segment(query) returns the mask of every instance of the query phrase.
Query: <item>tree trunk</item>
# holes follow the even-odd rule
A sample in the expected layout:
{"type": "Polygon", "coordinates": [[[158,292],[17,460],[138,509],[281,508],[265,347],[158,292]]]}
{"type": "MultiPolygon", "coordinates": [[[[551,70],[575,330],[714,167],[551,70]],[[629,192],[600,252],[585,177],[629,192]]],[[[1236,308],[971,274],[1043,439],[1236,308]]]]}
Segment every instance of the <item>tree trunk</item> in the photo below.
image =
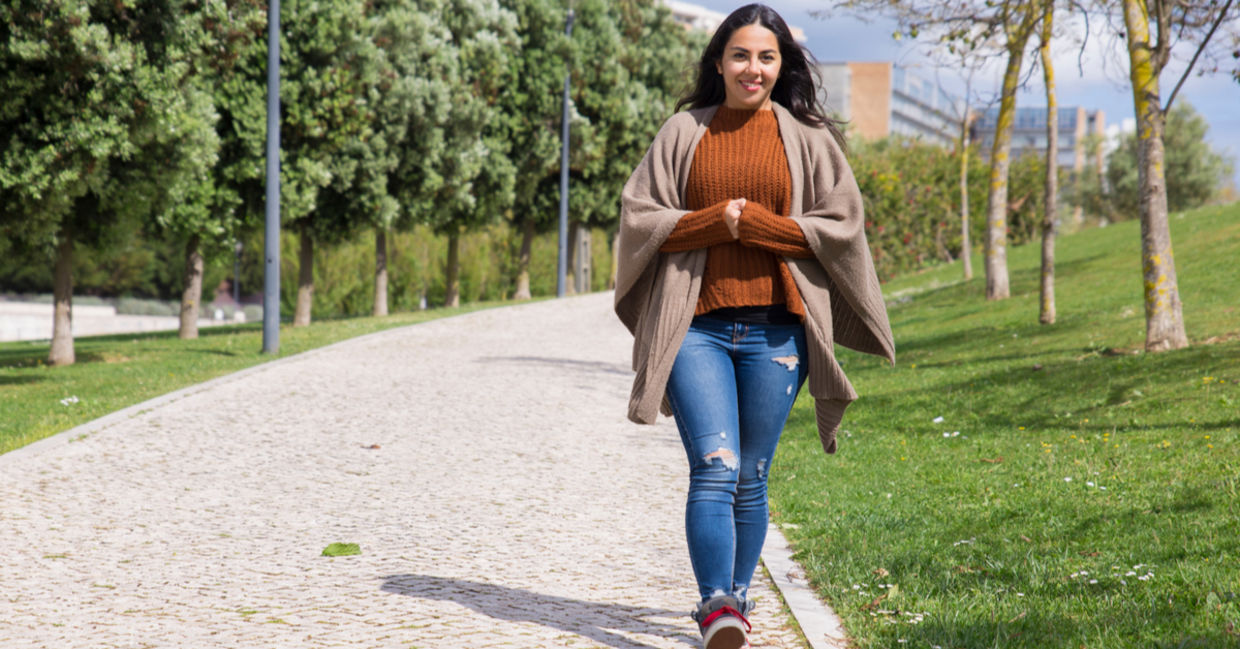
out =
{"type": "Polygon", "coordinates": [[[312,236],[308,230],[303,230],[300,234],[298,293],[297,298],[293,326],[308,326],[311,322],[311,317],[314,285],[313,270],[313,264],[314,242],[312,236]]]}
{"type": "Polygon", "coordinates": [[[581,227],[579,223],[575,221],[570,221],[567,236],[565,291],[565,295],[574,295],[577,291],[576,271],[575,273],[581,227]]]}
{"type": "Polygon", "coordinates": [[[375,274],[373,316],[380,317],[388,315],[388,280],[387,257],[387,241],[385,228],[380,227],[375,230],[375,251],[376,255],[375,274]]]}
{"type": "Polygon", "coordinates": [[[459,273],[460,269],[459,257],[460,239],[460,233],[455,231],[449,235],[448,244],[448,253],[446,273],[446,284],[445,307],[458,307],[460,303],[459,273]]]}
{"type": "Polygon", "coordinates": [[[1009,43],[1008,60],[1003,82],[1002,93],[990,166],[984,267],[986,278],[986,299],[991,300],[1004,299],[1010,296],[1008,272],[1006,261],[1006,222],[1008,203],[1008,179],[1010,163],[1010,143],[1016,105],[1016,96],[1025,42],[1022,38],[1020,43],[1009,43]]]}
{"type": "Polygon", "coordinates": [[[608,285],[608,290],[614,290],[616,286],[616,279],[618,271],[619,237],[619,230],[618,228],[614,236],[613,234],[611,249],[611,262],[610,275],[608,285]]]}
{"type": "Polygon", "coordinates": [[[72,330],[72,302],[73,282],[72,271],[74,260],[74,244],[71,231],[67,227],[63,227],[60,233],[54,265],[54,309],[53,332],[48,361],[49,365],[72,365],[75,361],[74,340],[72,330]]]}
{"type": "Polygon", "coordinates": [[[1139,210],[1142,238],[1142,260],[1146,330],[1145,351],[1154,352],[1182,348],[1188,346],[1170,237],[1165,179],[1163,131],[1165,116],[1161,107],[1158,72],[1152,53],[1155,44],[1150,42],[1149,19],[1143,4],[1137,0],[1123,0],[1130,68],[1130,74],[1138,132],[1139,210]]]}
{"type": "Polygon", "coordinates": [[[533,217],[528,217],[523,221],[522,232],[522,239],[518,261],[516,289],[514,300],[527,300],[531,298],[529,269],[532,245],[535,233],[535,225],[533,217]]]}
{"type": "Polygon", "coordinates": [[[181,301],[180,313],[179,334],[179,339],[198,339],[198,323],[202,293],[204,266],[204,261],[201,249],[201,238],[195,233],[190,238],[186,245],[185,254],[186,263],[185,270],[185,283],[181,301]]]}
{"type": "Polygon", "coordinates": [[[1054,284],[1054,259],[1057,213],[1057,173],[1058,169],[1057,102],[1050,45],[1053,29],[1053,0],[1046,0],[1047,4],[1043,21],[1040,54],[1044,75],[1047,103],[1047,140],[1044,215],[1042,226],[1042,245],[1040,307],[1040,323],[1053,324],[1056,319],[1054,284]]]}
{"type": "Polygon", "coordinates": [[[592,230],[587,226],[583,225],[578,228],[577,244],[576,248],[578,253],[574,273],[577,292],[583,294],[591,292],[592,264],[592,230]]]}
{"type": "Polygon", "coordinates": [[[965,280],[971,280],[973,276],[973,270],[971,260],[971,249],[969,216],[970,208],[968,189],[968,165],[970,144],[969,121],[970,116],[969,109],[966,105],[961,122],[961,134],[960,138],[961,146],[960,188],[961,212],[961,251],[960,255],[963,263],[963,275],[965,280]]]}

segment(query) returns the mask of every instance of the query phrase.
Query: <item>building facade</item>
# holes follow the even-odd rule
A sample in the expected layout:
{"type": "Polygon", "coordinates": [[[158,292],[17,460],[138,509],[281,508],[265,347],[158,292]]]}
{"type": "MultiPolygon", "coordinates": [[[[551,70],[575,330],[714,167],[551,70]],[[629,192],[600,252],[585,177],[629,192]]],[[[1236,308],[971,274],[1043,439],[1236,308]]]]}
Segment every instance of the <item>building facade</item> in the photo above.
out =
{"type": "MultiPolygon", "coordinates": [[[[1100,110],[1089,111],[1079,106],[1057,108],[1058,151],[1056,157],[1060,168],[1078,172],[1084,169],[1088,152],[1086,144],[1088,135],[1096,136],[1099,144],[1093,153],[1096,157],[1092,162],[1096,168],[1102,168],[1103,142],[1106,136],[1105,113],[1100,110]]],[[[1014,160],[1025,154],[1044,155],[1047,145],[1047,112],[1045,107],[1017,107],[1012,130],[1010,159],[1014,160]]],[[[973,125],[971,136],[979,145],[982,155],[989,158],[992,150],[997,127],[998,107],[992,107],[980,113],[973,125]]]]}
{"type": "Polygon", "coordinates": [[[931,79],[905,67],[889,62],[831,62],[818,64],[821,81],[820,97],[829,114],[844,121],[848,134],[873,139],[896,135],[903,135],[946,146],[952,146],[959,136],[960,120],[966,103],[945,90],[931,79]]]}

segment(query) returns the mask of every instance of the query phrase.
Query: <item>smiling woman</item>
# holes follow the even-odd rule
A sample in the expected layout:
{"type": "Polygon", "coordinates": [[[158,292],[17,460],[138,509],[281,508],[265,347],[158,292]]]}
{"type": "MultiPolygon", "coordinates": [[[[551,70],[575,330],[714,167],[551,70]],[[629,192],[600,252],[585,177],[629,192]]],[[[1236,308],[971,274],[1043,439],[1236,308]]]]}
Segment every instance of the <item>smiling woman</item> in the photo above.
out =
{"type": "Polygon", "coordinates": [[[674,415],[688,461],[686,536],[700,597],[695,615],[706,649],[736,649],[745,645],[752,602],[746,598],[768,525],[767,477],[788,413],[806,379],[815,398],[819,434],[826,453],[835,452],[835,435],[847,404],[857,397],[832,354],[834,342],[893,360],[894,351],[884,306],[864,232],[861,196],[843,151],[839,130],[820,110],[806,52],[794,42],[785,22],[769,7],[748,4],[726,18],[701,56],[695,88],[676,106],[691,108],[668,119],[623,191],[615,311],[635,336],[634,367],[637,373],[628,416],[639,423],[654,423],[659,412],[674,415]]]}

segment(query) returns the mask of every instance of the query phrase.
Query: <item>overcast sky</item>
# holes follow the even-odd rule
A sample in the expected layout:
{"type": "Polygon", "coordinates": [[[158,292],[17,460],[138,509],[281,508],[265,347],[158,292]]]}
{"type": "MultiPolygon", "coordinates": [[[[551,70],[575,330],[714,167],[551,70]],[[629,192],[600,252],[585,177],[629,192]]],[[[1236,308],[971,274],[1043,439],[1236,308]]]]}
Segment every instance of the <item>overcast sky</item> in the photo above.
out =
{"type": "MultiPolygon", "coordinates": [[[[916,44],[892,39],[895,22],[883,20],[864,22],[848,17],[815,18],[809,12],[831,7],[831,0],[769,0],[765,3],[777,10],[789,24],[803,29],[808,39],[806,44],[819,61],[891,61],[913,68],[930,78],[938,78],[947,89],[963,94],[964,83],[958,70],[936,69],[916,44]]],[[[1079,46],[1068,42],[1057,43],[1058,51],[1054,58],[1059,105],[1104,110],[1108,126],[1134,116],[1131,91],[1126,85],[1128,70],[1123,42],[1103,35],[1103,25],[1094,24],[1082,61],[1078,66],[1079,46]]],[[[1188,101],[1206,119],[1210,127],[1207,136],[1214,148],[1229,155],[1240,164],[1240,84],[1232,80],[1229,67],[1226,72],[1204,77],[1190,76],[1174,102],[1188,101]]],[[[992,63],[974,78],[974,96],[986,99],[997,93],[1005,61],[996,56],[992,63]]],[[[1018,96],[1018,106],[1046,106],[1040,70],[1018,96]]],[[[725,14],[746,3],[726,0],[689,0],[694,3],[725,14]]],[[[1167,69],[1161,80],[1164,103],[1183,69],[1181,64],[1177,69],[1167,69]]],[[[1076,25],[1071,31],[1079,35],[1085,32],[1083,25],[1076,25]]],[[[1237,163],[1237,181],[1240,185],[1240,167],[1237,163]]]]}

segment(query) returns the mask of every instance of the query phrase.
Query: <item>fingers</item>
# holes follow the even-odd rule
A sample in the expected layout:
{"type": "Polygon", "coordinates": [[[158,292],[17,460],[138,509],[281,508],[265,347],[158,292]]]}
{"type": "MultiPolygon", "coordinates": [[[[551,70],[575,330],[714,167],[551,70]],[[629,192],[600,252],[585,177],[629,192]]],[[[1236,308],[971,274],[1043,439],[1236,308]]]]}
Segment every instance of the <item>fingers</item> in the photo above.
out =
{"type": "Polygon", "coordinates": [[[731,200],[725,209],[724,216],[725,223],[733,239],[739,239],[739,220],[747,200],[745,198],[731,200]]]}

